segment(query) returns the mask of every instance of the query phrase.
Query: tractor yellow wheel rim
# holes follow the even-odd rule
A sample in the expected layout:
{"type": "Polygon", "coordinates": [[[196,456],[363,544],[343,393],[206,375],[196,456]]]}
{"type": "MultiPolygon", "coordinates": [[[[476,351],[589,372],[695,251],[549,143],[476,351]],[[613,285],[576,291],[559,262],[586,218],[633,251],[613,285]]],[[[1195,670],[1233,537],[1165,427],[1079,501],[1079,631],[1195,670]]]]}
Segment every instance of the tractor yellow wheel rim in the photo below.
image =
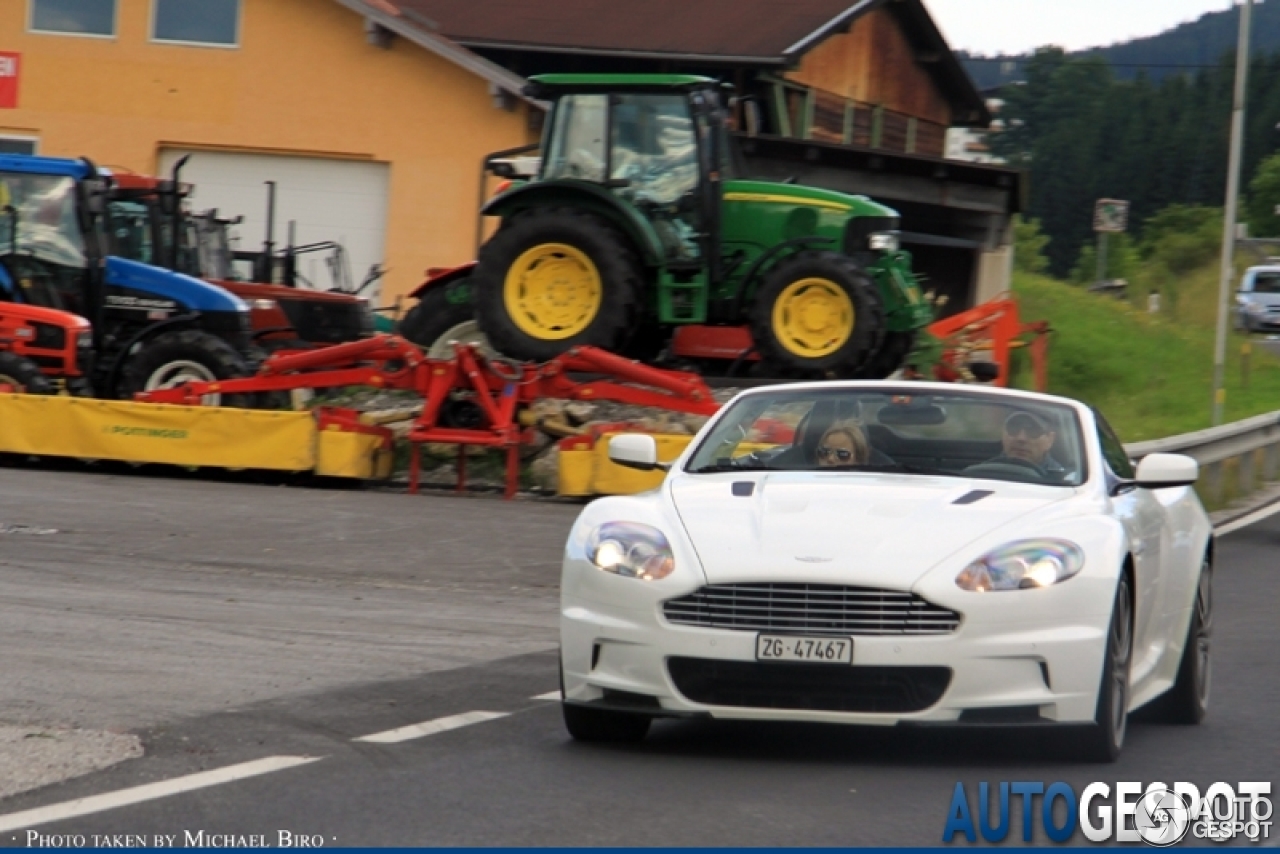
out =
{"type": "Polygon", "coordinates": [[[852,301],[846,291],[829,279],[815,277],[798,280],[787,286],[774,303],[772,315],[773,330],[780,344],[789,352],[799,357],[812,359],[827,356],[837,351],[848,341],[854,330],[856,314],[852,301]]]}
{"type": "Polygon", "coordinates": [[[603,301],[603,288],[599,273],[594,263],[584,252],[570,245],[546,242],[533,247],[522,253],[510,267],[505,279],[504,296],[507,312],[518,328],[527,335],[540,340],[563,340],[579,334],[588,328],[599,312],[603,301]]]}

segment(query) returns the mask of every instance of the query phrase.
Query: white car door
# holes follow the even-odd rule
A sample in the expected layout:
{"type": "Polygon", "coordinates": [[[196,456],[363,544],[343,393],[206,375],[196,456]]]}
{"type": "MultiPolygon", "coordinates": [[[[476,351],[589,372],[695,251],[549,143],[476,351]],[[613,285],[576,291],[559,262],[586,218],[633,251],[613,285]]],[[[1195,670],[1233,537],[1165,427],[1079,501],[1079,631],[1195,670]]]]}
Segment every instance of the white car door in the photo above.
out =
{"type": "MultiPolygon", "coordinates": [[[[1133,693],[1138,694],[1144,681],[1157,671],[1169,644],[1166,598],[1169,594],[1170,581],[1167,560],[1172,546],[1166,508],[1149,489],[1132,488],[1112,498],[1113,513],[1126,530],[1135,564],[1135,608],[1131,676],[1133,693]]],[[[1134,468],[1118,438],[1100,414],[1095,414],[1103,457],[1114,479],[1118,481],[1131,481],[1135,476],[1134,468]]]]}

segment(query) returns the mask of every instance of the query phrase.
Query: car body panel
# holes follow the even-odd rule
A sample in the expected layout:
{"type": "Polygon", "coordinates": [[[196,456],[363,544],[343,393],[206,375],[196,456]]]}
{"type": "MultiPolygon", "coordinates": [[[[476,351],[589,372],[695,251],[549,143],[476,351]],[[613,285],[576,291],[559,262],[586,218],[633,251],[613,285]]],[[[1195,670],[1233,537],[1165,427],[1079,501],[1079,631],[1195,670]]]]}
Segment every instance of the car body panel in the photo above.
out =
{"type": "Polygon", "coordinates": [[[1250,267],[1243,275],[1233,311],[1234,323],[1237,330],[1248,332],[1280,332],[1280,264],[1250,267]]]}
{"type": "MultiPolygon", "coordinates": [[[[1115,589],[1122,572],[1133,572],[1136,610],[1130,709],[1146,704],[1172,686],[1187,633],[1200,568],[1212,535],[1207,516],[1190,486],[1152,490],[1117,486],[1102,455],[1091,408],[1062,398],[987,388],[975,393],[995,399],[1051,402],[1071,406],[1079,418],[1088,477],[1078,486],[1053,486],[957,476],[807,471],[753,471],[695,474],[684,470],[690,457],[731,407],[727,405],[705,425],[659,488],[645,494],[602,498],[584,508],[568,537],[563,567],[561,632],[565,698],[576,703],[601,702],[607,690],[653,698],[661,714],[707,714],[717,718],[821,721],[880,725],[957,722],[968,711],[1035,706],[1043,723],[1079,724],[1093,722],[1115,589]],[[671,622],[663,604],[710,585],[763,582],[857,586],[912,594],[960,616],[956,629],[939,634],[853,634],[853,667],[948,667],[952,676],[940,699],[924,708],[895,712],[784,709],[694,702],[678,689],[669,664],[674,657],[729,662],[755,662],[757,631],[671,622]],[[965,567],[993,550],[1021,540],[1067,539],[1083,550],[1083,567],[1077,575],[1048,587],[984,593],[960,589],[955,578],[965,567]],[[665,578],[644,581],[599,570],[588,558],[589,537],[600,525],[621,520],[661,530],[670,545],[675,569],[665,578]],[[972,503],[953,503],[975,489],[991,493],[972,503]],[[733,483],[752,482],[751,495],[734,495],[733,483]]],[[[871,389],[886,384],[853,382],[813,385],[814,389],[871,389]]],[[[955,393],[955,387],[914,382],[911,393],[955,393]]],[[[736,397],[771,393],[768,388],[748,391],[736,397]]]]}

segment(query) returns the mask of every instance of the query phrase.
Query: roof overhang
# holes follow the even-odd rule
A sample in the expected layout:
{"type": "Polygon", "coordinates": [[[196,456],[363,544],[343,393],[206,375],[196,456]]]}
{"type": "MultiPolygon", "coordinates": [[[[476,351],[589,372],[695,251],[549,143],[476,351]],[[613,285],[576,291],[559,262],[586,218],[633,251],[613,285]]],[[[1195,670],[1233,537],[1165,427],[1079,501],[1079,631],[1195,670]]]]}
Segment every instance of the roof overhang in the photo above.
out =
{"type": "Polygon", "coordinates": [[[395,34],[483,78],[498,90],[538,106],[546,106],[523,94],[527,81],[522,77],[474,53],[466,47],[443,36],[429,31],[429,21],[421,20],[408,21],[401,11],[392,5],[378,0],[336,0],[340,5],[395,34]]]}

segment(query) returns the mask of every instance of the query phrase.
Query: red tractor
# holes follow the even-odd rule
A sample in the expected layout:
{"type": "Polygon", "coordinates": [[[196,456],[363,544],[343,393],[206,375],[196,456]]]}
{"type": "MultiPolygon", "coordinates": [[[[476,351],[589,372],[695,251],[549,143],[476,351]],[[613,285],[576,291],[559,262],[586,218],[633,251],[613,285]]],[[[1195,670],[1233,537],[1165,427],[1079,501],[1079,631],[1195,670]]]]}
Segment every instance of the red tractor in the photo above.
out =
{"type": "Polygon", "coordinates": [[[346,291],[321,291],[297,286],[294,262],[298,249],[291,246],[274,253],[269,240],[262,253],[239,253],[232,250],[228,229],[239,221],[219,218],[215,210],[197,215],[187,210],[184,201],[191,193],[192,187],[177,180],[179,165],[172,180],[127,173],[114,173],[107,213],[108,238],[112,254],[202,278],[241,298],[249,305],[255,343],[266,349],[307,349],[366,338],[375,331],[375,319],[368,299],[346,291]],[[251,282],[238,275],[236,261],[246,255],[260,256],[253,265],[251,282]]]}
{"type": "Polygon", "coordinates": [[[0,301],[0,392],[39,394],[52,394],[59,390],[59,384],[73,395],[84,396],[90,394],[89,375],[92,369],[93,340],[89,322],[83,318],[65,311],[28,304],[0,301]]]}

